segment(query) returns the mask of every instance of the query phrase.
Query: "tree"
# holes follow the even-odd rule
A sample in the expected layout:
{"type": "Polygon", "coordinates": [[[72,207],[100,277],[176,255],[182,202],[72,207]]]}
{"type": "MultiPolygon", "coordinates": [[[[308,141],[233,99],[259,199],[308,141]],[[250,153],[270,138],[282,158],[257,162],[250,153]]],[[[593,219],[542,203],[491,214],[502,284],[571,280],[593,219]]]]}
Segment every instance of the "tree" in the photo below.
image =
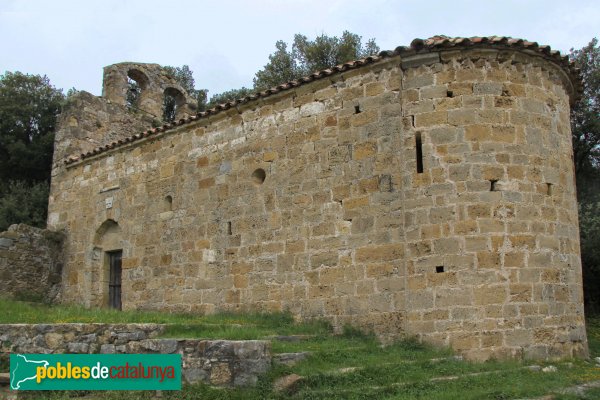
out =
{"type": "Polygon", "coordinates": [[[6,72],[0,79],[0,179],[4,182],[11,180],[21,180],[27,182],[49,181],[53,150],[55,123],[62,103],[65,97],[61,91],[53,87],[46,76],[6,72]]]}
{"type": "Polygon", "coordinates": [[[65,98],[62,91],[53,87],[46,76],[23,74],[19,72],[6,72],[0,79],[0,231],[5,230],[12,223],[26,223],[41,227],[45,226],[49,184],[52,160],[56,119],[65,98]]]}
{"type": "Polygon", "coordinates": [[[5,231],[11,224],[24,223],[32,226],[41,227],[45,227],[46,223],[49,191],[49,183],[46,181],[36,182],[12,181],[4,185],[3,192],[0,198],[0,231],[5,231]]]}
{"type": "Polygon", "coordinates": [[[286,82],[291,81],[297,78],[299,73],[297,63],[292,53],[287,51],[287,44],[283,41],[276,41],[276,50],[273,54],[269,55],[269,63],[265,65],[264,69],[257,72],[254,79],[254,87],[258,90],[263,90],[280,84],[286,82]]]}
{"type": "Polygon", "coordinates": [[[571,116],[575,167],[578,177],[587,177],[591,174],[596,176],[600,162],[600,49],[598,41],[595,37],[588,45],[579,50],[571,50],[570,58],[581,70],[584,87],[583,96],[573,108],[571,116]]]}
{"type": "Polygon", "coordinates": [[[579,205],[580,231],[580,237],[586,311],[590,313],[600,313],[600,159],[600,50],[597,39],[594,38],[588,45],[579,50],[571,50],[570,58],[580,68],[584,89],[581,99],[574,106],[571,114],[572,136],[579,205]]]}
{"type": "Polygon", "coordinates": [[[196,95],[198,105],[197,106],[197,110],[198,112],[205,111],[207,108],[208,96],[208,90],[206,89],[200,89],[198,90],[197,91],[197,97],[196,95]]]}
{"type": "MultiPolygon", "coordinates": [[[[288,44],[280,40],[275,43],[276,51],[269,56],[269,62],[255,74],[253,81],[253,88],[245,88],[233,89],[214,95],[207,101],[208,90],[193,90],[194,80],[188,66],[178,67],[166,67],[168,72],[191,94],[198,99],[198,110],[203,111],[214,106],[245,97],[255,92],[261,91],[302,77],[318,70],[329,68],[342,63],[378,53],[379,49],[373,38],[363,45],[361,36],[345,31],[340,38],[335,36],[331,37],[323,34],[311,41],[304,35],[296,34],[291,50],[288,50],[288,44]]],[[[171,111],[173,105],[165,103],[171,111]]]]}
{"type": "Polygon", "coordinates": [[[353,60],[368,56],[379,52],[379,48],[376,44],[374,39],[370,39],[364,46],[360,35],[344,31],[341,37],[330,37],[324,34],[318,36],[312,41],[302,34],[295,34],[291,52],[287,50],[286,42],[280,41],[276,42],[276,51],[269,56],[269,63],[261,70],[256,73],[254,80],[254,90],[263,90],[301,77],[316,71],[326,69],[353,60]]]}
{"type": "Polygon", "coordinates": [[[212,96],[209,102],[206,106],[206,108],[211,108],[219,104],[227,103],[227,102],[236,100],[247,96],[255,92],[253,91],[255,90],[244,87],[238,89],[234,89],[218,94],[212,96]]]}
{"type": "Polygon", "coordinates": [[[598,314],[600,310],[600,244],[598,239],[600,236],[600,201],[596,202],[580,202],[579,207],[580,229],[581,255],[582,259],[583,279],[586,310],[588,314],[598,314]]]}
{"type": "Polygon", "coordinates": [[[193,96],[196,94],[195,81],[193,77],[193,73],[190,69],[188,65],[184,65],[181,67],[177,67],[167,66],[163,67],[168,74],[175,79],[180,86],[189,94],[193,96]]]}
{"type": "MultiPolygon", "coordinates": [[[[191,96],[195,98],[197,97],[197,92],[194,86],[195,82],[193,77],[193,73],[190,69],[188,65],[184,65],[181,67],[163,66],[164,70],[173,78],[174,78],[181,87],[191,96]]],[[[163,120],[169,122],[174,121],[176,113],[176,98],[168,94],[165,94],[163,104],[163,120]]]]}

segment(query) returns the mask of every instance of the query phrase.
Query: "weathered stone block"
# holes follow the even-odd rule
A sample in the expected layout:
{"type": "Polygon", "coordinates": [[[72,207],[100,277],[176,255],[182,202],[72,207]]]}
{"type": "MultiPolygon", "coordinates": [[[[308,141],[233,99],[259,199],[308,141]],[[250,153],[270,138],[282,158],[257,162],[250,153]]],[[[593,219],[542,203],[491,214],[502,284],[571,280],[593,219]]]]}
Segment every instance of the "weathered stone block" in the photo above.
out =
{"type": "Polygon", "coordinates": [[[388,244],[390,245],[373,246],[358,248],[356,251],[356,255],[355,257],[357,262],[366,262],[389,261],[400,259],[404,256],[404,246],[400,244],[388,244]]]}
{"type": "Polygon", "coordinates": [[[475,304],[480,305],[496,304],[500,304],[504,303],[507,299],[506,287],[502,285],[497,286],[486,286],[474,288],[474,296],[475,304]]]}

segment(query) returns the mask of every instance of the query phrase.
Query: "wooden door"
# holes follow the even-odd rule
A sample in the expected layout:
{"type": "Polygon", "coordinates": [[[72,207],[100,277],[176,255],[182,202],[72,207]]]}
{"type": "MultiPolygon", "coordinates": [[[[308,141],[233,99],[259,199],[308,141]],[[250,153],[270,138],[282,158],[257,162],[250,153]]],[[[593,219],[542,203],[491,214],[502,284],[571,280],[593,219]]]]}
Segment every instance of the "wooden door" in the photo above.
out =
{"type": "Polygon", "coordinates": [[[109,277],[109,306],[116,309],[121,310],[121,292],[122,270],[122,251],[108,252],[109,260],[109,266],[110,270],[109,277]]]}

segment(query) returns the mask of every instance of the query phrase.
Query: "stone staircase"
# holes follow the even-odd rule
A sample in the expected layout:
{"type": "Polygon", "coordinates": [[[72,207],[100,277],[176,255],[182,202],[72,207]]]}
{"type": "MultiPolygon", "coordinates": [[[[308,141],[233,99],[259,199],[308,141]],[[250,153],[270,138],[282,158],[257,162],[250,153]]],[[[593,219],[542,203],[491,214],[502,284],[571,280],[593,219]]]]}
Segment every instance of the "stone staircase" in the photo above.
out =
{"type": "MultiPolygon", "coordinates": [[[[427,358],[419,356],[415,358],[389,358],[375,364],[361,364],[355,361],[346,367],[342,362],[330,369],[308,370],[301,364],[313,357],[319,357],[337,350],[314,347],[320,340],[311,335],[274,336],[258,340],[239,340],[166,339],[152,338],[138,334],[135,338],[117,333],[111,343],[97,346],[101,353],[183,353],[182,375],[185,383],[203,382],[215,387],[230,387],[251,386],[272,367],[285,371],[285,375],[273,381],[273,391],[280,396],[299,398],[309,397],[314,399],[341,398],[377,398],[400,393],[409,393],[417,387],[444,385],[454,382],[458,385],[466,385],[470,378],[492,380],[504,373],[563,373],[569,369],[569,362],[558,363],[558,367],[534,365],[521,366],[517,365],[512,368],[494,369],[494,366],[482,368],[475,367],[460,356],[452,355],[427,358]],[[369,380],[369,376],[378,375],[378,369],[390,371],[402,371],[412,367],[423,368],[430,368],[431,373],[420,378],[400,375],[388,381],[369,380]],[[274,346],[289,351],[273,353],[272,347],[279,342],[280,346],[274,346]],[[349,383],[339,385],[340,381],[349,383]]],[[[28,398],[25,393],[10,391],[9,373],[0,373],[0,399],[28,398]]],[[[586,391],[600,387],[600,381],[592,381],[581,385],[555,390],[554,393],[582,396],[586,391]]],[[[553,400],[554,394],[545,396],[519,400],[553,400]]],[[[52,332],[47,327],[33,337],[39,338],[52,332]]],[[[351,343],[342,350],[351,352],[360,348],[351,343]]],[[[96,391],[82,397],[86,399],[101,398],[96,391]]],[[[162,397],[161,393],[149,394],[147,398],[162,397]]],[[[385,351],[385,347],[379,346],[372,351],[385,351]]],[[[58,338],[51,335],[52,341],[58,338]]]]}
{"type": "MultiPolygon", "coordinates": [[[[561,372],[555,365],[549,365],[544,367],[536,364],[521,366],[516,366],[510,370],[504,368],[478,372],[468,372],[431,377],[418,382],[408,380],[395,382],[384,385],[374,385],[367,382],[347,387],[314,387],[315,376],[310,375],[304,376],[293,373],[280,377],[273,384],[274,392],[293,398],[327,399],[332,398],[386,398],[398,392],[410,393],[415,386],[435,385],[453,381],[460,385],[469,378],[482,378],[493,381],[495,376],[499,376],[506,373],[519,371],[544,374],[557,373],[563,373],[574,365],[569,362],[559,363],[561,372]]],[[[600,380],[594,380],[586,383],[553,390],[544,396],[532,398],[522,398],[517,400],[554,400],[564,395],[578,396],[577,398],[588,399],[585,393],[591,389],[600,388],[600,380]]],[[[460,356],[453,356],[434,358],[423,360],[400,360],[396,363],[382,363],[381,368],[402,368],[403,365],[407,365],[424,362],[433,364],[447,362],[468,363],[460,356]]],[[[273,354],[273,363],[291,367],[311,356],[311,352],[302,352],[273,354]]],[[[367,367],[355,366],[349,366],[335,369],[328,372],[317,373],[321,379],[334,381],[342,376],[353,374],[360,376],[362,371],[366,371],[367,367]]]]}

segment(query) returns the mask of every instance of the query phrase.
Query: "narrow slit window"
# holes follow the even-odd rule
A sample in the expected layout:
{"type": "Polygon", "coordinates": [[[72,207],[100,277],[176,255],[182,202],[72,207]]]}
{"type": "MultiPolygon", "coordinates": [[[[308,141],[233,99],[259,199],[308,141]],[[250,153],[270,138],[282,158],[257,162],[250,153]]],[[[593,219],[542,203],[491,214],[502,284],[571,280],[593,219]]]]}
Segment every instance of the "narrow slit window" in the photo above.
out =
{"type": "Polygon", "coordinates": [[[417,173],[423,173],[423,157],[422,140],[421,133],[417,133],[415,137],[416,147],[416,163],[417,173]]]}
{"type": "Polygon", "coordinates": [[[553,185],[551,183],[547,183],[547,195],[550,196],[553,194],[553,185]]]}
{"type": "Polygon", "coordinates": [[[232,224],[229,220],[229,222],[227,222],[227,233],[228,235],[232,235],[232,224]]]}

